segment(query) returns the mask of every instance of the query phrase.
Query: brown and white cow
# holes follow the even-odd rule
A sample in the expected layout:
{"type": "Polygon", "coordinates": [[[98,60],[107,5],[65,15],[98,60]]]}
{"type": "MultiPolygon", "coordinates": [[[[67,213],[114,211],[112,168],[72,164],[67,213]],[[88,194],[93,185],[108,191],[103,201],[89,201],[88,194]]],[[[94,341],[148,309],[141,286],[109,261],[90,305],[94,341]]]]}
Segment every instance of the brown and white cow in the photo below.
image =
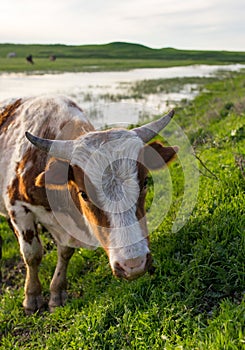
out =
{"type": "Polygon", "coordinates": [[[151,270],[151,259],[144,207],[147,185],[147,176],[148,170],[160,168],[173,159],[178,149],[177,147],[165,147],[158,142],[144,145],[169,123],[173,115],[173,111],[159,120],[133,130],[115,129],[97,132],[86,118],[82,110],[72,101],[64,97],[55,97],[40,97],[12,100],[0,105],[0,213],[8,219],[17,237],[26,267],[25,296],[23,304],[27,314],[34,312],[42,307],[41,285],[38,276],[38,267],[41,261],[43,252],[37,229],[38,222],[51,233],[57,244],[58,250],[58,261],[50,287],[51,294],[49,303],[50,311],[64,303],[66,296],[66,275],[67,265],[76,247],[83,247],[93,249],[101,245],[109,256],[110,265],[115,276],[131,280],[151,270]]]}

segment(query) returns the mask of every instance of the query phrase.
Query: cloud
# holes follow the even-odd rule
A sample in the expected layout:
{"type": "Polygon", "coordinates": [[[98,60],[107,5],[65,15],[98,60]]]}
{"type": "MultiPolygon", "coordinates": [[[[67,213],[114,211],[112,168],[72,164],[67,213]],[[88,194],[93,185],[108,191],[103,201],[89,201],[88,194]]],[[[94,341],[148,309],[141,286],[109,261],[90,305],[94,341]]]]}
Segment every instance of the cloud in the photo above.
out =
{"type": "Polygon", "coordinates": [[[9,0],[0,2],[0,42],[64,43],[70,44],[103,43],[114,41],[124,41],[139,42],[154,47],[172,46],[182,48],[243,49],[244,41],[244,7],[243,0],[235,0],[231,2],[227,0],[208,0],[204,2],[193,0],[164,0],[126,0],[122,1],[108,0],[95,0],[91,1],[79,0],[44,0],[40,1],[26,0],[9,0]]]}

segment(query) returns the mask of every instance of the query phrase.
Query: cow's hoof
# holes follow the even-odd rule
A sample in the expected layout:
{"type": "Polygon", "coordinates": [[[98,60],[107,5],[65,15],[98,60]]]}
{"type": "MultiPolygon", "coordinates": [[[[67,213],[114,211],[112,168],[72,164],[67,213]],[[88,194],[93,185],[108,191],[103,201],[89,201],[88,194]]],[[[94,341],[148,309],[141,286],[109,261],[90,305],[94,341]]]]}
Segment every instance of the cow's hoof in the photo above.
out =
{"type": "Polygon", "coordinates": [[[25,312],[26,315],[30,315],[38,311],[40,311],[40,312],[44,310],[44,301],[42,295],[36,295],[38,296],[31,295],[29,295],[25,297],[23,304],[25,312]]]}
{"type": "Polygon", "coordinates": [[[67,292],[63,290],[59,292],[51,292],[51,294],[49,304],[49,309],[52,314],[55,311],[56,307],[63,306],[64,306],[67,299],[67,292]]]}

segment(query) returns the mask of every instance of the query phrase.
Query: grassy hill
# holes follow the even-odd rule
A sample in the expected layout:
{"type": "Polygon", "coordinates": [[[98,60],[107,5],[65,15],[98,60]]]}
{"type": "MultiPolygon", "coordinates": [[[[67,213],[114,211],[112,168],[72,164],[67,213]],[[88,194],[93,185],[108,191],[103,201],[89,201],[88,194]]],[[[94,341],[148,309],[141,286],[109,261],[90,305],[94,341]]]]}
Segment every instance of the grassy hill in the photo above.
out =
{"type": "Polygon", "coordinates": [[[0,44],[0,71],[9,71],[34,70],[48,70],[52,69],[59,70],[88,70],[99,69],[99,70],[136,68],[137,65],[145,67],[159,67],[200,63],[212,64],[233,63],[245,63],[245,52],[213,51],[203,51],[181,50],[170,48],[154,49],[138,44],[119,42],[108,43],[110,44],[98,45],[93,45],[71,46],[56,44],[58,45],[44,45],[4,44],[0,44]],[[25,57],[31,53],[37,66],[26,65],[25,57]],[[58,60],[52,65],[48,64],[48,57],[54,54],[58,60]],[[16,52],[16,57],[11,59],[6,56],[11,52],[16,52]],[[40,68],[37,63],[41,64],[40,68]]]}
{"type": "MultiPolygon", "coordinates": [[[[244,328],[245,320],[245,276],[244,272],[245,250],[245,152],[245,95],[244,74],[230,73],[226,79],[209,82],[204,88],[202,93],[186,105],[177,109],[174,119],[184,131],[191,142],[200,161],[199,192],[195,207],[186,225],[176,233],[170,231],[183,197],[183,170],[181,162],[176,161],[170,168],[173,191],[172,203],[166,218],[151,235],[151,248],[157,270],[153,276],[147,275],[133,282],[119,281],[112,276],[106,255],[101,249],[90,251],[83,249],[77,250],[70,263],[68,271],[69,288],[69,300],[63,308],[59,308],[52,314],[46,313],[25,317],[22,310],[24,275],[23,264],[20,259],[18,245],[5,220],[1,218],[0,231],[4,241],[2,262],[3,280],[0,308],[0,350],[12,349],[93,350],[97,349],[154,350],[194,349],[207,350],[244,350],[245,338],[244,328]]],[[[45,299],[48,300],[50,279],[55,267],[56,255],[55,246],[47,235],[42,236],[45,254],[40,269],[40,273],[45,299]]],[[[146,206],[151,205],[152,186],[149,187],[146,206]]],[[[158,208],[160,214],[163,209],[158,208]]]]}

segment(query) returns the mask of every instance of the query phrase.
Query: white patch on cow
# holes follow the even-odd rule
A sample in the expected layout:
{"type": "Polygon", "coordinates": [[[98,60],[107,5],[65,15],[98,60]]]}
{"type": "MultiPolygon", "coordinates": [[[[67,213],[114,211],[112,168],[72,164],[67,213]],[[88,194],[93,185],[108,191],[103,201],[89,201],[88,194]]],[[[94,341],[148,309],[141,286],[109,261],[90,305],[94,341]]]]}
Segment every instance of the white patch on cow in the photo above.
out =
{"type": "MultiPolygon", "coordinates": [[[[93,184],[96,191],[96,201],[95,205],[104,211],[108,217],[110,223],[109,236],[109,244],[108,248],[116,252],[115,249],[119,249],[126,259],[133,258],[138,256],[145,255],[148,251],[147,243],[144,238],[145,234],[142,230],[136,216],[137,205],[139,194],[138,173],[137,162],[143,143],[134,133],[124,130],[111,130],[103,133],[91,133],[86,136],[76,144],[72,157],[71,163],[80,166],[93,184]]],[[[89,197],[89,185],[86,189],[89,197]]]]}
{"type": "Polygon", "coordinates": [[[91,232],[87,226],[85,218],[80,214],[80,220],[74,220],[68,213],[60,212],[53,212],[47,211],[41,206],[34,206],[30,204],[25,203],[25,206],[35,214],[41,224],[50,232],[57,242],[59,242],[62,246],[66,246],[74,248],[79,248],[96,249],[100,245],[95,236],[91,232]],[[81,223],[80,227],[77,223],[81,223]]]}
{"type": "Polygon", "coordinates": [[[145,257],[150,251],[148,247],[148,243],[146,239],[142,239],[138,242],[133,244],[133,245],[120,248],[109,249],[108,251],[110,263],[111,266],[114,267],[115,263],[122,263],[130,259],[132,259],[140,257],[145,257]]]}
{"type": "Polygon", "coordinates": [[[23,255],[24,258],[27,263],[30,264],[39,256],[41,257],[42,255],[42,247],[39,240],[37,236],[36,236],[33,238],[31,243],[27,243],[24,239],[22,235],[20,235],[18,239],[20,247],[20,250],[23,255]]]}
{"type": "Polygon", "coordinates": [[[111,221],[110,244],[110,248],[114,249],[117,248],[123,248],[130,247],[135,244],[141,241],[145,238],[137,218],[134,210],[131,210],[126,213],[119,214],[115,214],[110,216],[111,221]]]}
{"type": "MultiPolygon", "coordinates": [[[[90,133],[83,138],[75,141],[75,145],[71,160],[71,164],[75,164],[82,168],[85,173],[96,189],[96,205],[109,214],[115,213],[119,214],[127,211],[136,205],[139,193],[137,166],[138,155],[143,145],[142,141],[131,132],[124,130],[113,130],[106,132],[90,133]]],[[[89,185],[86,189],[89,191],[89,185]]]]}
{"type": "Polygon", "coordinates": [[[34,214],[30,211],[31,212],[26,212],[25,207],[26,207],[25,203],[26,202],[16,201],[14,206],[7,206],[7,208],[10,212],[12,210],[14,214],[14,220],[13,225],[19,233],[24,232],[29,229],[35,231],[34,226],[35,221],[34,218],[34,214]]]}

